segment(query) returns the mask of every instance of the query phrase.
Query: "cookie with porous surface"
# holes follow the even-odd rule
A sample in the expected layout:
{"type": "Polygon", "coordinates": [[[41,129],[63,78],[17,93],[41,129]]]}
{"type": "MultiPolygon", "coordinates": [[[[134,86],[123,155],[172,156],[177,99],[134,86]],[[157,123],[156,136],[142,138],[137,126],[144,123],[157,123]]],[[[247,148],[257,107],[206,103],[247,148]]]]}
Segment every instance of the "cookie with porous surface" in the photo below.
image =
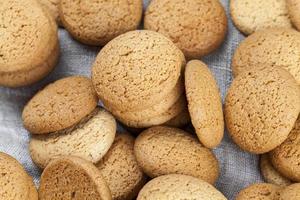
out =
{"type": "Polygon", "coordinates": [[[225,196],[219,191],[208,183],[200,179],[191,176],[175,174],[168,175],[164,175],[153,179],[146,184],[140,192],[136,200],[151,200],[155,199],[174,200],[182,199],[189,200],[201,199],[202,200],[227,200],[225,196]]]}
{"type": "Polygon", "coordinates": [[[299,117],[295,124],[294,128],[293,129],[290,133],[287,139],[278,147],[272,151],[270,153],[271,160],[275,168],[281,173],[285,176],[294,181],[299,182],[300,182],[300,117],[299,117]]]}
{"type": "Polygon", "coordinates": [[[84,1],[62,0],[59,6],[59,13],[63,25],[74,38],[81,42],[89,45],[102,46],[104,45],[115,37],[126,32],[137,29],[140,23],[142,16],[143,3],[142,0],[94,0],[84,1]]]}
{"type": "Polygon", "coordinates": [[[274,149],[286,140],[296,121],[300,111],[300,91],[299,86],[295,80],[288,71],[280,67],[266,67],[259,70],[253,69],[242,73],[234,79],[228,91],[225,102],[225,118],[227,127],[234,142],[244,150],[257,154],[262,154],[270,151],[274,149]]]}
{"type": "Polygon", "coordinates": [[[116,38],[107,44],[100,52],[97,57],[92,69],[92,80],[96,91],[100,99],[108,103],[116,109],[124,111],[130,111],[146,109],[162,101],[174,88],[179,79],[182,68],[185,64],[185,60],[181,51],[168,39],[164,36],[158,33],[151,31],[141,30],[128,32],[116,38]]]}
{"type": "Polygon", "coordinates": [[[286,0],[287,5],[288,9],[289,15],[294,26],[299,30],[300,30],[300,1],[298,0],[286,0]]]}
{"type": "Polygon", "coordinates": [[[68,157],[61,157],[49,163],[49,164],[42,173],[41,178],[39,190],[39,200],[57,200],[61,199],[68,200],[112,200],[111,194],[106,182],[100,172],[92,163],[85,160],[77,157],[70,156],[68,157]]]}
{"type": "Polygon", "coordinates": [[[50,84],[36,94],[25,106],[22,115],[23,122],[26,129],[33,134],[45,134],[62,130],[70,127],[76,124],[90,113],[96,108],[98,101],[97,95],[93,88],[91,80],[82,76],[72,76],[58,80],[51,84],[50,84]]]}
{"type": "Polygon", "coordinates": [[[300,33],[295,30],[291,29],[268,29],[256,32],[248,37],[243,41],[241,42],[236,50],[232,59],[232,69],[234,76],[238,76],[242,71],[249,70],[250,68],[254,68],[258,69],[265,66],[277,66],[282,67],[286,69],[293,75],[299,85],[300,83],[300,33]]]}
{"type": "Polygon", "coordinates": [[[185,82],[186,94],[188,102],[188,107],[191,118],[192,123],[195,129],[197,135],[201,143],[205,146],[209,148],[213,148],[220,144],[224,134],[224,122],[222,106],[222,102],[218,86],[216,81],[214,77],[208,67],[202,62],[197,60],[193,60],[188,63],[186,67],[185,74],[185,82]]]}
{"type": "Polygon", "coordinates": [[[171,39],[183,52],[188,59],[197,58],[201,57],[210,53],[219,47],[225,38],[227,30],[227,19],[225,11],[219,0],[184,0],[186,1],[178,0],[152,0],[145,13],[144,25],[145,29],[156,31],[165,35],[171,39]]]}
{"type": "Polygon", "coordinates": [[[4,27],[1,35],[0,46],[0,86],[16,87],[30,85],[40,80],[50,73],[56,65],[59,57],[59,48],[57,30],[54,20],[44,11],[39,3],[35,0],[11,0],[7,1],[3,1],[0,5],[0,27],[4,27]]]}
{"type": "Polygon", "coordinates": [[[263,183],[259,183],[251,185],[244,189],[237,195],[236,200],[274,200],[278,199],[280,191],[282,188],[279,186],[273,184],[263,183]]]}
{"type": "Polygon", "coordinates": [[[113,200],[130,200],[135,198],[140,190],[146,182],[146,177],[145,175],[139,166],[136,160],[133,149],[135,140],[132,136],[127,133],[119,133],[110,149],[104,157],[100,162],[96,164],[97,167],[100,171],[107,183],[112,195],[113,200]]]}
{"type": "Polygon", "coordinates": [[[138,163],[146,174],[153,178],[162,175],[175,173],[188,175],[196,177],[213,184],[217,180],[219,173],[219,167],[218,162],[214,154],[208,149],[202,146],[197,140],[197,139],[188,133],[180,129],[163,126],[156,126],[148,129],[142,132],[137,138],[135,143],[134,150],[138,163]]]}
{"type": "Polygon", "coordinates": [[[71,155],[72,156],[77,156],[85,159],[94,163],[97,163],[107,152],[111,146],[114,140],[117,126],[114,117],[106,111],[102,109],[97,108],[90,114],[73,127],[47,135],[33,135],[30,141],[30,145],[29,146],[31,157],[36,164],[41,168],[45,168],[50,161],[58,157],[71,155]]]}
{"type": "Polygon", "coordinates": [[[247,35],[251,34],[256,31],[268,28],[291,28],[292,26],[291,22],[289,18],[288,10],[286,4],[286,0],[230,0],[230,10],[232,19],[236,27],[242,32],[247,35]]]}
{"type": "Polygon", "coordinates": [[[31,177],[26,173],[23,167],[17,160],[10,156],[4,153],[0,152],[0,188],[1,186],[0,195],[0,200],[38,200],[38,194],[31,177]]]}
{"type": "Polygon", "coordinates": [[[287,186],[293,183],[289,180],[289,179],[285,177],[276,170],[271,162],[268,154],[262,154],[260,158],[260,170],[263,177],[266,182],[277,185],[282,186],[287,186]]]}

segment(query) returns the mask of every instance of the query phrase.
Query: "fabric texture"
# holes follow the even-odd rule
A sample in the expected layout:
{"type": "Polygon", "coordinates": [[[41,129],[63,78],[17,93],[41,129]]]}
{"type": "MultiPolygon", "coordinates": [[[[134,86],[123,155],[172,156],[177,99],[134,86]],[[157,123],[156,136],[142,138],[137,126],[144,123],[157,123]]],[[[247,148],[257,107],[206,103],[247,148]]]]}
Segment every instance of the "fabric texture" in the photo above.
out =
{"type": "MultiPolygon", "coordinates": [[[[49,83],[66,76],[81,74],[81,75],[90,76],[91,70],[91,66],[100,48],[86,46],[74,41],[64,29],[60,29],[59,33],[61,52],[61,56],[58,65],[52,73],[46,78],[33,86],[14,89],[0,87],[0,151],[10,154],[21,162],[25,168],[34,178],[36,184],[38,185],[39,179],[40,171],[33,163],[30,157],[28,149],[29,135],[27,131],[23,128],[21,117],[22,110],[26,102],[39,90],[49,83]]],[[[214,151],[219,161],[221,172],[216,187],[230,200],[234,200],[237,193],[243,188],[250,184],[263,181],[259,171],[258,156],[252,155],[241,150],[234,144],[226,132],[221,145],[217,148],[214,151]]],[[[217,79],[223,100],[226,94],[226,91],[230,85],[232,80],[232,76],[230,64],[232,56],[238,44],[244,37],[234,26],[230,18],[229,9],[229,0],[221,0],[227,12],[229,29],[226,40],[220,48],[212,54],[202,59],[210,68],[217,79]]],[[[144,0],[144,6],[146,7],[150,0],[144,0]]]]}

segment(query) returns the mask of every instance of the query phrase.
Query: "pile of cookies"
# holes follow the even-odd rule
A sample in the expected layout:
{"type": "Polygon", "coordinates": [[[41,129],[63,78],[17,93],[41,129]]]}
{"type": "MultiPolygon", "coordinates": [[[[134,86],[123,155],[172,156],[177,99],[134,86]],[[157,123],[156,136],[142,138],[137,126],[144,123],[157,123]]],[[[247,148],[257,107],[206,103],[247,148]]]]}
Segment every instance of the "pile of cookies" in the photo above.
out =
{"type": "Polygon", "coordinates": [[[34,95],[24,107],[22,115],[23,125],[31,135],[29,149],[32,160],[42,171],[38,193],[32,181],[19,163],[8,155],[0,152],[0,187],[0,199],[51,200],[59,199],[148,200],[174,200],[181,199],[226,200],[225,196],[213,186],[221,174],[218,161],[212,150],[220,144],[223,138],[225,122],[232,139],[241,149],[254,154],[261,154],[261,172],[268,184],[256,184],[245,189],[237,196],[237,200],[259,199],[284,200],[299,198],[300,168],[300,117],[300,33],[292,28],[292,24],[299,28],[300,4],[292,0],[231,0],[231,16],[238,29],[248,36],[237,48],[232,59],[232,68],[234,79],[226,95],[224,110],[217,82],[208,66],[198,59],[211,53],[219,47],[225,39],[227,28],[227,18],[224,8],[218,0],[152,0],[144,15],[144,30],[138,30],[143,14],[142,0],[97,1],[51,0],[5,0],[0,5],[0,32],[2,37],[0,41],[0,85],[10,87],[26,86],[41,80],[55,67],[59,56],[57,25],[65,28],[75,40],[88,45],[103,46],[91,67],[91,78],[78,75],[63,78],[51,83],[34,95]],[[266,14],[265,7],[272,4],[270,14],[266,14]],[[119,131],[118,125],[122,126],[128,131],[119,131]],[[190,124],[193,131],[183,130],[190,124]]]}

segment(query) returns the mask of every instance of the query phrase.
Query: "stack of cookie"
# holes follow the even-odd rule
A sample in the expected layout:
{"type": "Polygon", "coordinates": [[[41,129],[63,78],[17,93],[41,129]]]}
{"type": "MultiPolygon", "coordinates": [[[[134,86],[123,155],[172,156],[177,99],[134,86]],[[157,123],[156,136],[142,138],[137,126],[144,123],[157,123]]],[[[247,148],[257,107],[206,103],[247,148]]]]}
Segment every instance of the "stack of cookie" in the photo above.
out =
{"type": "Polygon", "coordinates": [[[169,39],[158,33],[151,31],[142,30],[140,31],[134,31],[126,33],[112,40],[102,49],[97,57],[92,69],[92,79],[96,92],[106,108],[120,121],[127,126],[137,128],[143,128],[152,126],[162,124],[178,116],[186,107],[186,102],[184,92],[183,78],[181,74],[185,66],[185,59],[182,53],[169,39]]]}

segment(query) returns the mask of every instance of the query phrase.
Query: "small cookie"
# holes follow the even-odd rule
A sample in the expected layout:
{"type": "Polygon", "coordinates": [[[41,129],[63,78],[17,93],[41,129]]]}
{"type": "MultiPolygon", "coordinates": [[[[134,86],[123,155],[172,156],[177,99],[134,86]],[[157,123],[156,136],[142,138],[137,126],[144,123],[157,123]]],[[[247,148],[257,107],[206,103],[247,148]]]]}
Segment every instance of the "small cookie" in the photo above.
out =
{"type": "Polygon", "coordinates": [[[113,116],[104,110],[100,110],[97,108],[88,116],[83,119],[80,123],[73,127],[69,129],[58,132],[48,135],[44,135],[32,136],[29,147],[30,151],[31,157],[36,164],[41,168],[45,168],[50,161],[58,157],[71,155],[80,157],[92,162],[97,163],[107,152],[111,146],[114,140],[117,126],[116,127],[116,122],[113,116]]]}
{"type": "Polygon", "coordinates": [[[260,167],[261,173],[265,181],[269,183],[281,186],[287,186],[293,183],[287,178],[280,174],[274,167],[271,162],[268,154],[262,154],[260,158],[260,167]]]}
{"type": "Polygon", "coordinates": [[[59,6],[59,12],[62,23],[68,31],[76,40],[89,45],[102,46],[119,35],[135,29],[139,26],[142,16],[143,3],[142,0],[115,0],[109,1],[105,0],[95,1],[84,1],[62,0],[59,6]]]}
{"type": "Polygon", "coordinates": [[[68,157],[62,157],[51,162],[49,164],[42,173],[41,178],[39,190],[39,200],[56,200],[60,199],[67,200],[80,200],[87,199],[112,200],[111,194],[106,182],[98,169],[91,163],[87,161],[77,157],[70,156],[68,157]]]}
{"type": "Polygon", "coordinates": [[[168,126],[175,127],[183,127],[187,125],[190,121],[190,115],[187,107],[185,107],[183,111],[178,115],[173,118],[162,125],[168,126]]]}
{"type": "Polygon", "coordinates": [[[280,192],[280,196],[278,200],[300,200],[300,183],[297,183],[293,184],[285,188],[280,192]]]}
{"type": "Polygon", "coordinates": [[[300,117],[299,117],[295,124],[295,125],[293,129],[290,133],[288,138],[278,147],[272,151],[270,153],[270,157],[273,164],[276,169],[285,176],[294,181],[299,182],[300,182],[300,117]]]}
{"type": "Polygon", "coordinates": [[[152,200],[156,199],[171,200],[177,200],[181,199],[188,200],[193,200],[197,199],[202,200],[227,200],[225,196],[210,184],[206,182],[191,176],[175,174],[168,175],[160,176],[153,179],[146,184],[140,192],[136,200],[152,200]]]}
{"type": "Polygon", "coordinates": [[[197,135],[201,143],[205,146],[209,148],[213,148],[217,146],[221,143],[224,133],[224,121],[222,107],[222,102],[218,86],[216,81],[213,75],[207,66],[202,62],[197,60],[193,60],[188,63],[186,67],[185,74],[185,82],[186,94],[188,102],[188,107],[191,118],[192,123],[195,129],[197,135]]]}
{"type": "Polygon", "coordinates": [[[263,31],[259,31],[251,35],[241,42],[239,46],[236,50],[233,57],[232,62],[232,70],[235,77],[242,72],[251,68],[260,68],[266,66],[277,66],[282,67],[289,71],[293,75],[299,85],[300,83],[300,33],[292,29],[268,29],[263,31]]]}
{"type": "Polygon", "coordinates": [[[0,152],[0,200],[38,200],[38,194],[31,177],[26,173],[23,167],[17,160],[10,156],[4,153],[0,152]]]}
{"type": "Polygon", "coordinates": [[[145,29],[156,31],[165,35],[171,39],[183,52],[188,59],[197,58],[201,57],[210,53],[219,47],[225,38],[227,30],[227,19],[225,11],[219,0],[184,0],[186,1],[178,0],[152,0],[145,13],[144,25],[145,29]]]}
{"type": "Polygon", "coordinates": [[[300,1],[298,0],[286,0],[287,5],[288,9],[289,15],[294,26],[299,30],[300,30],[300,1]]]}
{"type": "Polygon", "coordinates": [[[134,150],[138,163],[146,174],[153,178],[162,175],[175,173],[189,175],[199,178],[212,184],[217,180],[219,173],[219,168],[218,161],[213,153],[208,149],[204,147],[192,136],[188,133],[179,129],[161,126],[157,126],[148,129],[142,132],[137,138],[135,142],[134,150]]]}
{"type": "Polygon", "coordinates": [[[135,198],[140,190],[146,182],[146,177],[139,166],[136,160],[133,149],[134,145],[134,138],[126,133],[122,133],[117,135],[115,140],[112,146],[108,152],[100,162],[96,164],[97,167],[100,171],[107,183],[110,189],[112,196],[113,200],[130,200],[135,198]]]}
{"type": "Polygon", "coordinates": [[[103,48],[98,55],[92,69],[92,80],[98,95],[103,102],[107,102],[116,109],[124,111],[130,111],[146,109],[162,101],[174,88],[179,79],[181,71],[185,63],[182,53],[171,41],[162,35],[152,31],[141,30],[139,31],[132,31],[124,34],[114,39],[103,48]]]}
{"type": "Polygon", "coordinates": [[[8,1],[2,1],[0,5],[0,26],[5,28],[1,31],[0,50],[0,85],[10,87],[18,87],[32,84],[40,80],[50,73],[56,65],[59,57],[59,48],[57,30],[55,22],[49,15],[44,12],[39,3],[35,0],[12,0],[8,1]]]}
{"type": "Polygon", "coordinates": [[[124,111],[116,109],[108,103],[107,102],[103,102],[104,106],[109,110],[116,116],[121,116],[119,117],[127,120],[125,121],[143,121],[141,120],[152,118],[156,116],[161,115],[166,112],[179,100],[182,95],[184,91],[184,85],[182,79],[180,78],[172,91],[160,102],[159,103],[147,108],[148,109],[138,110],[128,111],[124,111]]]}
{"type": "Polygon", "coordinates": [[[73,76],[61,79],[47,86],[39,92],[28,102],[23,111],[22,117],[25,128],[30,132],[34,134],[44,134],[62,130],[73,126],[89,114],[96,108],[98,101],[97,96],[93,88],[91,80],[82,76],[73,76]]]}
{"type": "Polygon", "coordinates": [[[232,19],[236,27],[242,32],[247,35],[251,34],[259,30],[269,28],[291,28],[292,26],[289,17],[288,11],[285,0],[230,0],[230,10],[232,19]]]}
{"type": "Polygon", "coordinates": [[[181,96],[178,100],[179,101],[175,102],[173,106],[172,106],[166,111],[162,113],[151,117],[145,118],[143,118],[143,112],[142,112],[138,115],[142,117],[141,118],[137,120],[129,120],[124,116],[119,115],[113,111],[112,112],[116,117],[119,120],[124,124],[129,127],[138,128],[147,128],[153,126],[160,125],[170,120],[174,117],[176,116],[183,111],[187,104],[185,96],[181,96]]]}
{"type": "Polygon", "coordinates": [[[281,188],[281,187],[278,186],[273,184],[263,183],[256,183],[258,184],[254,184],[244,189],[237,195],[236,200],[274,200],[278,199],[281,188]]]}
{"type": "Polygon", "coordinates": [[[61,22],[59,15],[59,11],[58,8],[60,1],[61,0],[39,0],[39,1],[45,8],[53,17],[57,24],[61,26],[62,25],[61,22]]]}
{"type": "Polygon", "coordinates": [[[250,70],[242,73],[234,79],[228,91],[225,102],[225,118],[227,127],[234,142],[244,150],[257,154],[262,154],[272,150],[286,140],[296,121],[300,111],[300,90],[294,78],[284,69],[280,67],[268,67],[258,70],[250,70]]]}

